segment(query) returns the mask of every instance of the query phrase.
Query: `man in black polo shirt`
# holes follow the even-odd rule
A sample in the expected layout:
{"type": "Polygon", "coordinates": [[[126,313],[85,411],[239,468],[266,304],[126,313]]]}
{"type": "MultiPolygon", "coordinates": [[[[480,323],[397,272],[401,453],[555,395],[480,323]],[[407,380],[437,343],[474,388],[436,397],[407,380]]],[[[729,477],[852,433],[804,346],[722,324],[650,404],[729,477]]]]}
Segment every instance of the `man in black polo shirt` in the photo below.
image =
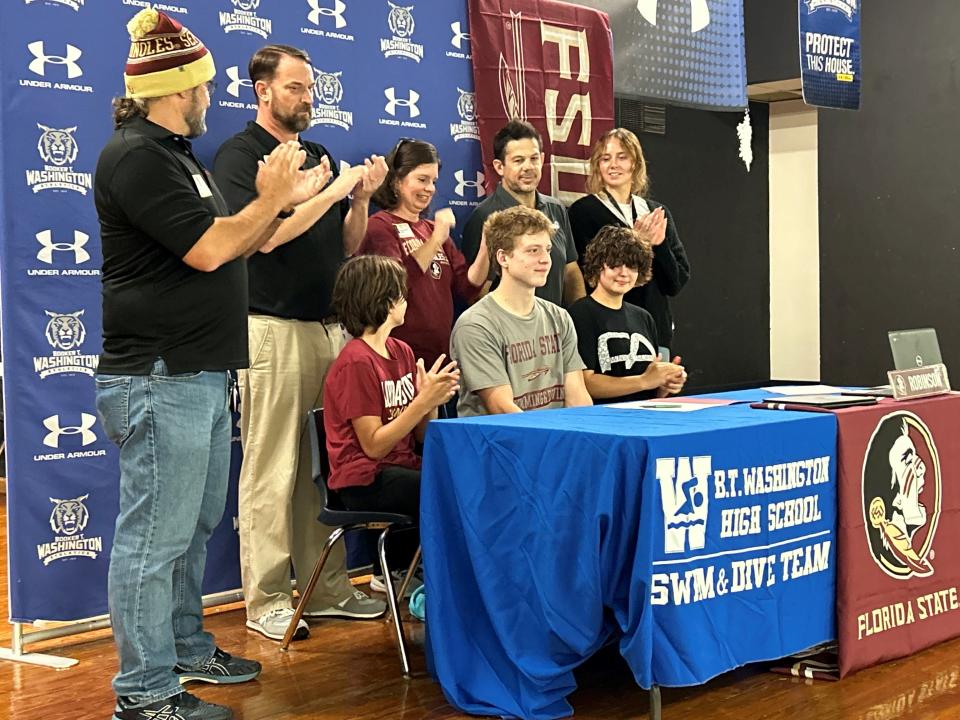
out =
{"type": "MultiPolygon", "coordinates": [[[[321,497],[312,482],[309,444],[305,426],[308,411],[323,404],[322,389],[327,370],[344,343],[343,332],[330,306],[334,278],[346,256],[353,254],[366,232],[369,198],[388,171],[379,155],[340,174],[332,155],[320,144],[301,140],[299,134],[310,126],[314,79],[309,57],[301,50],[287,45],[269,45],[256,52],[249,62],[249,74],[258,105],[257,119],[222,145],[215,160],[214,173],[231,209],[240,208],[257,196],[256,178],[258,161],[282,142],[298,142],[307,155],[306,168],[320,168],[335,178],[322,192],[297,207],[293,216],[283,222],[261,250],[248,259],[250,369],[240,373],[241,421],[244,455],[239,484],[239,522],[242,576],[248,628],[269,638],[281,641],[293,616],[290,563],[299,579],[309,577],[331,530],[317,523],[321,497]]],[[[379,618],[387,605],[352,588],[347,577],[342,543],[335,546],[304,617],[379,618]]],[[[302,619],[293,638],[306,638],[310,629],[302,619]]]]}
{"type": "Polygon", "coordinates": [[[557,199],[537,192],[542,172],[542,142],[538,131],[527,122],[512,120],[498,131],[494,138],[494,168],[501,177],[501,181],[494,193],[480,204],[471,215],[464,228],[461,248],[468,262],[472,262],[478,254],[484,221],[494,212],[521,205],[541,211],[552,221],[556,231],[551,250],[552,263],[546,284],[536,290],[536,296],[562,306],[568,306],[586,295],[583,277],[577,261],[578,256],[566,210],[557,199]]]}
{"type": "Polygon", "coordinates": [[[247,366],[246,318],[247,278],[244,255],[259,248],[276,230],[278,214],[319,189],[320,173],[299,171],[305,156],[296,144],[282,144],[266,158],[257,176],[258,198],[231,217],[214,181],[193,154],[189,140],[203,133],[215,63],[204,45],[180,23],[153,9],[140,11],[127,26],[133,41],[125,71],[126,97],[114,101],[115,132],[99,156],[94,193],[102,232],[103,346],[96,382],[96,404],[105,432],[120,448],[120,503],[110,560],[108,596],[120,668],[112,683],[118,699],[113,717],[118,720],[176,717],[185,720],[225,720],[233,716],[229,708],[205,703],[180,689],[184,682],[236,683],[256,678],[261,665],[223,652],[203,629],[201,591],[207,540],[221,519],[226,499],[230,458],[231,430],[229,371],[247,366]]]}

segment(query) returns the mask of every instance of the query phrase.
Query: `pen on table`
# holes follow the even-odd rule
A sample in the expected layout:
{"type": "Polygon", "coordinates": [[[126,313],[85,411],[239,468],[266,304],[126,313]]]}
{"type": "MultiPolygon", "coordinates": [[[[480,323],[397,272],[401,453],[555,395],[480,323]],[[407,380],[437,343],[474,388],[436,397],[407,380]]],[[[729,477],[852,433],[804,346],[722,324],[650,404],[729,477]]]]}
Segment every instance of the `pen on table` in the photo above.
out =
{"type": "Polygon", "coordinates": [[[646,404],[641,406],[641,408],[654,409],[676,409],[682,407],[679,403],[674,403],[672,404],[646,404]]]}

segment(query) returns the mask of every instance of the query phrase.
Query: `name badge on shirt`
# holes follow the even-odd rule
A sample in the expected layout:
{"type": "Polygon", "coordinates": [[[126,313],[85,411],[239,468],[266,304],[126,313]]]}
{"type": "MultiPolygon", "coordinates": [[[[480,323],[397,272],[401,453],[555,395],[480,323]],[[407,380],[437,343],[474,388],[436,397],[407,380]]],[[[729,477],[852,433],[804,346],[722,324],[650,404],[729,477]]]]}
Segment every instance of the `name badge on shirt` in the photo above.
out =
{"type": "Polygon", "coordinates": [[[403,239],[406,238],[412,238],[416,237],[408,223],[396,223],[395,227],[398,233],[399,238],[403,239]]]}
{"type": "Polygon", "coordinates": [[[205,198],[212,197],[213,193],[206,182],[205,178],[200,174],[191,174],[201,198],[205,198]]]}

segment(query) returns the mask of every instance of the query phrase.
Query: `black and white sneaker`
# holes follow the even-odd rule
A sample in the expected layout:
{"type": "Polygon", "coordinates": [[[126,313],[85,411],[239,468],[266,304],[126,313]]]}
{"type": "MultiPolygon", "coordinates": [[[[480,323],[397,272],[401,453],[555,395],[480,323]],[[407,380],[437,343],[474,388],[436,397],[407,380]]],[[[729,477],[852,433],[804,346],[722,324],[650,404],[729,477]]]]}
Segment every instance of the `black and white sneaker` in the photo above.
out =
{"type": "Polygon", "coordinates": [[[255,661],[233,656],[216,647],[213,656],[199,668],[189,669],[178,665],[174,667],[174,672],[179,678],[181,685],[193,681],[198,681],[216,684],[233,684],[245,682],[255,679],[261,673],[261,664],[255,661]]]}
{"type": "Polygon", "coordinates": [[[230,720],[234,717],[230,708],[205,702],[185,691],[175,695],[144,706],[134,707],[129,707],[124,698],[118,698],[113,717],[114,720],[230,720]]]}

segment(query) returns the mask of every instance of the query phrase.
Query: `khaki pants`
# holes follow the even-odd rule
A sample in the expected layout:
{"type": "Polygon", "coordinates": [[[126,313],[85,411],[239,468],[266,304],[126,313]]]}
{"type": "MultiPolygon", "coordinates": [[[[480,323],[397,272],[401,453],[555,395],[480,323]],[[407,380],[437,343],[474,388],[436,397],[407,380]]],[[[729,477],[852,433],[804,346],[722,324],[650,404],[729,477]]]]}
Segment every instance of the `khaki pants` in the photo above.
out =
{"type": "MultiPolygon", "coordinates": [[[[323,405],[323,385],[328,369],[343,345],[343,333],[339,325],[251,315],[249,319],[250,369],[239,373],[241,400],[241,432],[244,454],[239,483],[239,527],[242,582],[248,618],[255,620],[274,609],[292,607],[291,561],[297,578],[305,584],[331,531],[316,520],[322,499],[311,478],[309,439],[306,429],[306,411],[323,405]]],[[[332,551],[307,610],[320,610],[338,603],[353,591],[346,574],[344,549],[341,541],[332,551]]]]}

